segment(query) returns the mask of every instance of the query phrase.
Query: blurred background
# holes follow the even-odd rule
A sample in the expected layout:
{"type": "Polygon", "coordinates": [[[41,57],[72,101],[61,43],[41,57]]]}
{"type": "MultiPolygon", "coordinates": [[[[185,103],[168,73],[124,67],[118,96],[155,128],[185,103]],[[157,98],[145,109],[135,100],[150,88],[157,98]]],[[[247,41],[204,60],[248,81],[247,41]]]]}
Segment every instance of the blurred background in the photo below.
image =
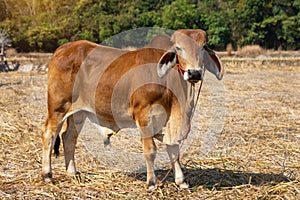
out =
{"type": "Polygon", "coordinates": [[[200,28],[206,30],[209,36],[209,45],[214,49],[220,51],[228,51],[235,50],[246,45],[258,45],[264,49],[283,50],[300,50],[300,0],[233,0],[229,1],[219,0],[126,0],[119,1],[115,0],[19,0],[0,0],[0,39],[0,43],[14,49],[9,52],[53,52],[58,46],[70,41],[85,39],[95,42],[100,43],[111,36],[127,30],[142,27],[160,27],[175,30],[185,28],[200,28]],[[3,38],[8,38],[5,43],[3,38]]]}

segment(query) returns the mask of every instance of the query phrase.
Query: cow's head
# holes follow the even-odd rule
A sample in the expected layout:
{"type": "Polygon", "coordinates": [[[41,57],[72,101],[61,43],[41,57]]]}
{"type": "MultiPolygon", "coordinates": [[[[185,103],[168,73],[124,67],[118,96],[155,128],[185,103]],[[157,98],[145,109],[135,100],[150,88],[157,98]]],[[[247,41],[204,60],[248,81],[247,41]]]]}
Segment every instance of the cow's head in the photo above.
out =
{"type": "Polygon", "coordinates": [[[177,66],[182,73],[185,80],[194,83],[202,80],[203,76],[203,66],[209,71],[215,75],[220,81],[223,76],[223,68],[219,60],[214,51],[210,50],[206,45],[207,39],[205,31],[198,29],[196,30],[179,30],[174,33],[171,39],[173,43],[173,45],[167,52],[163,54],[157,66],[157,70],[159,77],[164,77],[171,68],[177,66]]]}

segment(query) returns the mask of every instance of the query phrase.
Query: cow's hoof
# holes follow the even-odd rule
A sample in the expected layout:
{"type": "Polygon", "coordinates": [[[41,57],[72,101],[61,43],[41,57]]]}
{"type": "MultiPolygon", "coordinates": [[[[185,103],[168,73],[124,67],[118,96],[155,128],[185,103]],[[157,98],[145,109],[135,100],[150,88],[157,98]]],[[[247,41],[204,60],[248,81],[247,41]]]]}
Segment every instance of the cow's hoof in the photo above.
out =
{"type": "Polygon", "coordinates": [[[70,165],[72,166],[69,166],[67,170],[67,174],[70,176],[75,176],[77,173],[76,169],[74,165],[70,165]]]}
{"type": "Polygon", "coordinates": [[[148,184],[148,192],[150,193],[154,191],[157,187],[156,183],[157,183],[155,176],[154,178],[153,178],[149,181],[148,182],[147,186],[148,184]]]}
{"type": "Polygon", "coordinates": [[[42,178],[45,184],[48,184],[53,183],[52,176],[52,174],[50,173],[46,173],[48,174],[44,174],[43,173],[42,178]]]}
{"type": "Polygon", "coordinates": [[[151,185],[150,187],[149,185],[147,192],[150,193],[156,190],[157,187],[155,185],[151,185]]]}
{"type": "Polygon", "coordinates": [[[104,142],[104,147],[108,147],[106,146],[110,145],[110,138],[105,138],[103,142],[104,142]]]}
{"type": "Polygon", "coordinates": [[[104,136],[104,142],[103,140],[104,144],[104,147],[108,147],[106,146],[110,145],[110,140],[111,136],[112,136],[116,133],[114,132],[109,131],[111,130],[106,130],[104,136]]]}
{"type": "Polygon", "coordinates": [[[182,183],[178,186],[182,189],[188,189],[189,187],[189,183],[188,185],[185,181],[184,183],[182,183]]]}

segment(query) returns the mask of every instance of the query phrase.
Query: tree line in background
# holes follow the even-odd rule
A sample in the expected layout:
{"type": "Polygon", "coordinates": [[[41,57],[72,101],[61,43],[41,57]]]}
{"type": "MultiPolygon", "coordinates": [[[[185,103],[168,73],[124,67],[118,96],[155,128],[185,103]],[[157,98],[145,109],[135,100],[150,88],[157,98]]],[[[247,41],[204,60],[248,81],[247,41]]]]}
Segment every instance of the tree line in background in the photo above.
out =
{"type": "Polygon", "coordinates": [[[37,51],[46,52],[52,52],[60,45],[69,41],[84,39],[99,43],[111,36],[126,30],[142,27],[160,27],[175,30],[185,28],[200,28],[207,31],[209,38],[209,43],[214,49],[224,50],[229,43],[234,47],[256,44],[268,49],[300,50],[300,0],[233,0],[229,1],[219,0],[106,0],[0,0],[0,29],[5,30],[9,35],[13,45],[19,52],[37,51]]]}

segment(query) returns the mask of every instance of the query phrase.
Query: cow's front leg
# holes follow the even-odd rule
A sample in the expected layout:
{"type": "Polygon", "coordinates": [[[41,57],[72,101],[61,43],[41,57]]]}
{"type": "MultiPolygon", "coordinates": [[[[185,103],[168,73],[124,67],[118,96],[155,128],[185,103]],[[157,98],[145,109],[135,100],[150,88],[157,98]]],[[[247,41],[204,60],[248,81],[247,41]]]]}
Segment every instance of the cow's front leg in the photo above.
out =
{"type": "Polygon", "coordinates": [[[156,147],[153,136],[154,136],[153,131],[153,126],[151,117],[149,117],[149,110],[150,108],[147,104],[145,107],[141,106],[132,106],[136,108],[133,112],[133,118],[135,118],[140,132],[142,145],[143,147],[143,153],[146,160],[147,172],[147,182],[149,191],[153,191],[156,187],[156,183],[157,181],[154,170],[154,161],[156,157],[156,147]]]}
{"type": "Polygon", "coordinates": [[[154,162],[156,155],[156,146],[154,142],[153,137],[148,137],[146,138],[142,138],[143,150],[144,155],[146,160],[147,170],[147,182],[149,191],[151,191],[155,189],[157,179],[156,181],[156,178],[154,168],[154,162]]]}
{"type": "Polygon", "coordinates": [[[167,150],[170,160],[173,170],[174,173],[175,183],[181,187],[179,188],[188,188],[189,186],[185,181],[185,179],[180,165],[179,158],[180,152],[179,145],[177,144],[175,145],[165,145],[167,146],[167,150]]]}

